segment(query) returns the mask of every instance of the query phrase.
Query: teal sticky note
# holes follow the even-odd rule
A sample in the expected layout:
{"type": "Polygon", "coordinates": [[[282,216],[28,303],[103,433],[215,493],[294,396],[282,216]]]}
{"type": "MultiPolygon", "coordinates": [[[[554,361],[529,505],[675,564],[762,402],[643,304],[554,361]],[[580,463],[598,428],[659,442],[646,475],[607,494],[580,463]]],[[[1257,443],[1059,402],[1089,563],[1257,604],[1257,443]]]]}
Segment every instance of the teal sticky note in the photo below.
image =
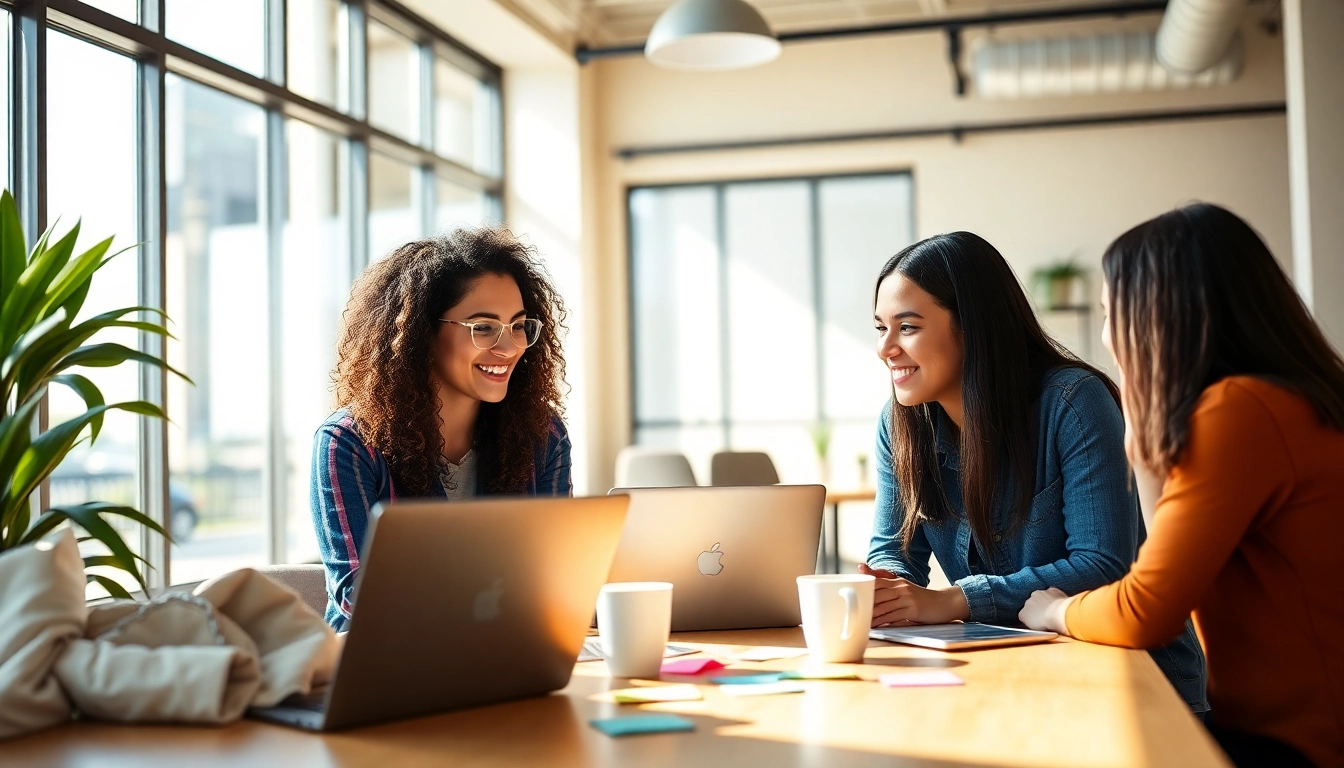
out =
{"type": "Polygon", "coordinates": [[[783,677],[784,673],[780,672],[771,672],[767,673],[727,676],[712,678],[710,682],[717,685],[744,685],[770,683],[779,682],[783,677]]]}
{"type": "Polygon", "coordinates": [[[694,730],[694,723],[688,719],[672,714],[644,714],[613,718],[591,720],[590,724],[607,735],[614,737],[639,734],[689,731],[694,730]]]}

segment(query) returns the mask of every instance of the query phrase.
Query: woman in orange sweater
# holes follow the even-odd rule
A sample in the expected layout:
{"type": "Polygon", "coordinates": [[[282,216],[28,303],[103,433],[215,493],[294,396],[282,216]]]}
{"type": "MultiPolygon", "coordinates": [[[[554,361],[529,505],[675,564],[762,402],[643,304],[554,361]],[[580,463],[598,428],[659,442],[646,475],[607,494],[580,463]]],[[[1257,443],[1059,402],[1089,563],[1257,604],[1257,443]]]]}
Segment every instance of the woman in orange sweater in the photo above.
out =
{"type": "Polygon", "coordinates": [[[1244,221],[1220,207],[1198,204],[1160,216],[1125,233],[1110,246],[1103,259],[1103,341],[1117,360],[1128,434],[1126,444],[1150,533],[1129,573],[1121,581],[1069,598],[1056,589],[1035,592],[1018,617],[1027,625],[1088,641],[1134,648],[1155,648],[1174,639],[1191,613],[1207,656],[1210,731],[1237,765],[1344,765],[1344,591],[1339,584],[1344,536],[1344,362],[1331,347],[1260,238],[1244,221]]]}

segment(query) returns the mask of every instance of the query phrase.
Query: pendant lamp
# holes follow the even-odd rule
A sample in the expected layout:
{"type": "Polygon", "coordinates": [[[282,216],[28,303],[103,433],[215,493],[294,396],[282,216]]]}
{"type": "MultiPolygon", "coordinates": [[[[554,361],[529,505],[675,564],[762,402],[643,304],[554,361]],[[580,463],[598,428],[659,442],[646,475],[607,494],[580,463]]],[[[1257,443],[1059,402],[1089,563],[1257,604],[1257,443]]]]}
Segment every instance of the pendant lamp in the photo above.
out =
{"type": "Polygon", "coordinates": [[[645,47],[645,57],[654,64],[672,69],[706,71],[739,69],[764,64],[778,57],[781,46],[767,22],[755,8],[744,0],[679,0],[660,16],[652,28],[645,47]]]}

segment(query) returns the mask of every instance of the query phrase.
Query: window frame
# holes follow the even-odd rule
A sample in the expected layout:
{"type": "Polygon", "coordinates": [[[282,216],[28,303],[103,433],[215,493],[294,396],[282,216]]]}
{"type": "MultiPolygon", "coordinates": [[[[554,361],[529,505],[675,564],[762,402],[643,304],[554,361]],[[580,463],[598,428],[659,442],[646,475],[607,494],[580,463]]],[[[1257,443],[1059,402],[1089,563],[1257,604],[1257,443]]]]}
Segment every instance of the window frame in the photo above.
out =
{"type": "MultiPolygon", "coordinates": [[[[484,194],[491,208],[502,213],[505,198],[502,69],[394,0],[340,0],[346,14],[349,102],[344,110],[299,95],[287,89],[287,0],[265,0],[264,76],[241,70],[168,38],[164,33],[165,0],[140,0],[135,23],[76,0],[0,0],[0,7],[10,12],[9,110],[10,158],[4,185],[14,193],[27,234],[33,240],[46,226],[46,33],[54,29],[132,59],[137,64],[137,116],[138,224],[139,300],[142,305],[162,310],[167,304],[166,78],[169,73],[258,105],[265,110],[266,189],[268,343],[266,459],[264,473],[266,554],[268,562],[285,563],[287,554],[283,462],[284,456],[280,362],[281,241],[288,188],[285,124],[290,118],[307,123],[342,138],[343,193],[349,202],[350,249],[343,270],[353,278],[368,264],[369,152],[376,151],[413,165],[425,190],[417,217],[426,233],[434,230],[435,179],[441,177],[484,194]],[[419,138],[412,142],[371,125],[368,120],[367,26],[370,18],[395,28],[415,41],[421,65],[419,138]],[[484,173],[435,152],[434,64],[443,59],[481,81],[493,92],[493,173],[484,173]]],[[[167,527],[169,511],[167,429],[165,421],[140,418],[138,504],[144,513],[167,527]]],[[[152,590],[172,585],[169,543],[141,528],[141,549],[152,568],[146,575],[152,590]]],[[[142,365],[139,386],[141,398],[165,407],[168,373],[142,365]]],[[[162,338],[141,331],[138,348],[161,357],[167,349],[162,338]]],[[[50,487],[45,481],[32,500],[36,511],[49,505],[50,487]]],[[[40,429],[48,428],[45,406],[40,413],[40,429]]]]}
{"type": "MultiPolygon", "coordinates": [[[[630,185],[625,189],[626,290],[626,314],[630,387],[630,433],[632,441],[642,429],[719,429],[724,450],[733,450],[733,428],[735,424],[750,428],[807,426],[819,421],[844,426],[854,419],[830,418],[827,413],[823,331],[826,323],[823,277],[820,189],[823,182],[840,179],[905,177],[913,193],[915,182],[914,169],[907,167],[813,174],[745,177],[630,185]],[[790,419],[735,421],[732,410],[732,366],[728,364],[731,324],[727,322],[731,286],[728,281],[728,264],[726,196],[727,187],[788,182],[805,183],[808,188],[810,226],[809,249],[812,274],[811,308],[815,319],[815,352],[816,418],[812,421],[790,419]],[[639,389],[637,357],[639,353],[639,326],[636,302],[637,282],[635,244],[635,226],[632,203],[637,191],[707,187],[714,195],[715,241],[720,279],[718,302],[720,316],[719,333],[720,355],[724,357],[720,373],[720,417],[715,420],[690,421],[682,419],[641,419],[638,398],[639,389]]],[[[917,233],[915,199],[912,193],[909,209],[909,232],[917,233]]]]}

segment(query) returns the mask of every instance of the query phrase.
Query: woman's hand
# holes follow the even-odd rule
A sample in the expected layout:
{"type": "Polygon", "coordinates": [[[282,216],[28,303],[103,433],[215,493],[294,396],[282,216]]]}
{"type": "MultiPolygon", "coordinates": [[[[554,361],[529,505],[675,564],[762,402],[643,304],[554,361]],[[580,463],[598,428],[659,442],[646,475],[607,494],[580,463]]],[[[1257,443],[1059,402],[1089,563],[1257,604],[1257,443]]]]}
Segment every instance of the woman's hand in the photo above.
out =
{"type": "Polygon", "coordinates": [[[859,572],[876,576],[872,627],[907,623],[940,624],[964,619],[969,616],[969,609],[962,590],[955,586],[944,589],[929,589],[918,586],[885,570],[869,568],[866,564],[860,564],[859,572]]]}
{"type": "Polygon", "coordinates": [[[1019,620],[1028,628],[1055,632],[1061,635],[1068,636],[1065,614],[1068,606],[1073,599],[1057,588],[1052,587],[1047,590],[1033,592],[1018,615],[1019,620]]]}

